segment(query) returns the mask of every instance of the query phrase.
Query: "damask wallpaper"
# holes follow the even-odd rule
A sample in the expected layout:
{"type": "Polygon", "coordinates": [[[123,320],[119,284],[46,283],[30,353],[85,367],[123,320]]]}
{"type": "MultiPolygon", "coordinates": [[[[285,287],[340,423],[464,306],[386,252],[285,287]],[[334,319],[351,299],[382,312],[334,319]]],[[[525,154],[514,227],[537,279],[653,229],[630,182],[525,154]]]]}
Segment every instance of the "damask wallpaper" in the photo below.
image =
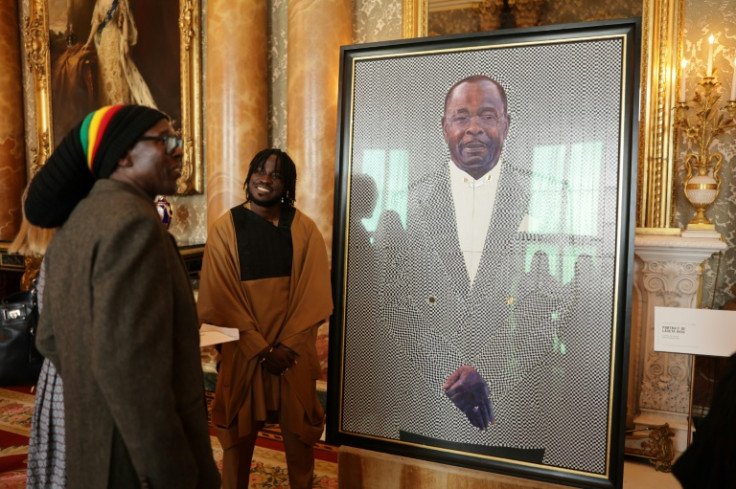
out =
{"type": "Polygon", "coordinates": [[[401,0],[355,0],[353,7],[353,43],[361,43],[390,40],[400,39],[402,32],[402,4],[401,0]]]}
{"type": "MultiPolygon", "coordinates": [[[[687,98],[691,97],[706,64],[709,34],[714,34],[713,64],[718,81],[722,84],[721,105],[728,99],[731,91],[736,55],[736,0],[685,0],[683,58],[689,61],[686,71],[686,82],[687,98]]],[[[722,182],[717,200],[706,212],[706,216],[714,223],[717,231],[723,236],[728,248],[705,262],[700,306],[718,308],[735,298],[730,289],[736,284],[736,271],[734,267],[736,260],[736,225],[736,183],[734,179],[734,163],[736,155],[736,146],[735,142],[736,128],[731,128],[723,135],[714,140],[710,150],[719,152],[723,155],[722,182]]],[[[682,184],[685,174],[683,162],[688,150],[687,141],[678,133],[679,149],[677,179],[674,184],[676,193],[675,197],[676,207],[675,218],[677,226],[684,228],[695,213],[684,195],[682,184]]]]}
{"type": "Polygon", "coordinates": [[[176,239],[179,246],[188,246],[204,244],[206,239],[206,211],[207,207],[205,194],[189,196],[172,196],[168,198],[172,206],[173,218],[169,230],[176,239]]]}
{"type": "Polygon", "coordinates": [[[288,23],[288,0],[269,0],[269,14],[268,36],[269,40],[268,59],[271,82],[269,88],[269,141],[271,146],[286,149],[287,137],[287,49],[288,23]]]}

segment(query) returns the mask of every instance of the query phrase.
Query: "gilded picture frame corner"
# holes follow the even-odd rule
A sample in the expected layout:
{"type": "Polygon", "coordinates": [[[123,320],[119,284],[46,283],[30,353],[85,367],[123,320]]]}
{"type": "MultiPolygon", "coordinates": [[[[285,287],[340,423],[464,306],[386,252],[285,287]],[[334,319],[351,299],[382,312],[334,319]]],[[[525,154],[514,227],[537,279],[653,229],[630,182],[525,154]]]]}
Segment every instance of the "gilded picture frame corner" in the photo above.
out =
{"type": "Polygon", "coordinates": [[[185,171],[179,184],[178,194],[184,195],[204,193],[203,132],[202,87],[202,45],[201,4],[200,0],[180,0],[180,14],[179,18],[182,96],[182,134],[184,141],[184,153],[183,162],[185,171]]]}

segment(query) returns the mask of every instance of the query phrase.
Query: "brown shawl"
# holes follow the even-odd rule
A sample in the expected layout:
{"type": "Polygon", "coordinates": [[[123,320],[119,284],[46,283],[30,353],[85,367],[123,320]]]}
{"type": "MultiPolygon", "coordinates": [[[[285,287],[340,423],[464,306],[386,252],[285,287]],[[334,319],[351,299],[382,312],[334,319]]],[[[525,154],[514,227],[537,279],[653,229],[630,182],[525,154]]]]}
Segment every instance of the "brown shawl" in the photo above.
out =
{"type": "Polygon", "coordinates": [[[240,264],[236,234],[231,211],[219,218],[210,231],[204,254],[198,299],[199,321],[240,330],[240,341],[222,344],[221,361],[212,416],[214,424],[222,428],[233,429],[236,418],[239,437],[252,432],[253,423],[266,420],[266,383],[272,383],[270,391],[279,392],[283,427],[298,434],[304,443],[313,443],[319,439],[324,425],[324,413],[316,396],[315,381],[321,374],[315,344],[317,327],[332,313],[332,304],[329,269],[324,241],[314,222],[297,209],[291,227],[293,254],[291,276],[241,281],[240,264]],[[272,376],[261,367],[256,355],[269,345],[283,344],[299,354],[297,364],[282,376],[272,376]]]}

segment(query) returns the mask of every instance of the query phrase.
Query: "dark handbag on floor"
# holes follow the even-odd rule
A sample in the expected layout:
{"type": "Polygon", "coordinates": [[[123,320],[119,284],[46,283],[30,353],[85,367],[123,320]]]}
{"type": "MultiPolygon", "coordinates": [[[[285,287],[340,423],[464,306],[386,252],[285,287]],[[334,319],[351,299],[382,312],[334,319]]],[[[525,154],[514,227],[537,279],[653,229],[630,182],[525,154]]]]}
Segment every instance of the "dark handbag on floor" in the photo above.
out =
{"type": "Polygon", "coordinates": [[[37,381],[44,357],[35,348],[35,333],[39,315],[35,288],[30,291],[22,291],[4,297],[0,303],[0,386],[23,386],[34,385],[37,381]]]}

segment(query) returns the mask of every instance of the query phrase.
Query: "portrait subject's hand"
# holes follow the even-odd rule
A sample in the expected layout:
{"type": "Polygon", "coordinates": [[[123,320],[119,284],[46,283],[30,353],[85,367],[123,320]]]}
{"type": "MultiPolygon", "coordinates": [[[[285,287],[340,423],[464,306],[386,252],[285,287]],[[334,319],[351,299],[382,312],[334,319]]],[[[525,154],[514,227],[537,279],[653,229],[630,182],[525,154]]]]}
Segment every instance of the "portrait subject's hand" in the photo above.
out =
{"type": "Polygon", "coordinates": [[[264,368],[270,373],[274,375],[282,375],[296,363],[297,354],[291,350],[283,346],[279,346],[275,347],[270,347],[261,352],[260,357],[264,368]]]}
{"type": "Polygon", "coordinates": [[[473,425],[482,430],[494,422],[492,406],[489,396],[489,390],[486,382],[472,366],[466,365],[460,367],[450,375],[442,386],[447,396],[466,416],[473,425]]]}

